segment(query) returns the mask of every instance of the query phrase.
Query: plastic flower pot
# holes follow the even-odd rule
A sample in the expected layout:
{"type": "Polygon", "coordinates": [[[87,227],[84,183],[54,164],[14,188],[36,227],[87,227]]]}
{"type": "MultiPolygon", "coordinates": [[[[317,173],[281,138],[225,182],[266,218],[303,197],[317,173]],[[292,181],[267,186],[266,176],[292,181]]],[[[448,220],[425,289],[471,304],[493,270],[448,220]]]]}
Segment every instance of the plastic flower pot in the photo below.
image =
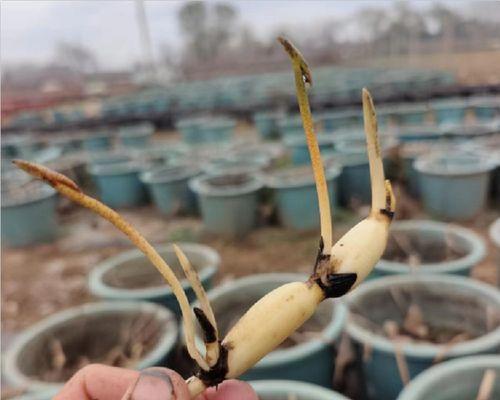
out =
{"type": "Polygon", "coordinates": [[[3,372],[7,381],[14,386],[25,388],[33,392],[57,390],[82,366],[90,362],[95,362],[141,369],[158,365],[164,365],[175,344],[178,334],[177,324],[174,315],[166,308],[146,302],[111,302],[107,303],[90,303],[54,314],[22,332],[15,340],[5,354],[3,372]],[[59,355],[64,357],[62,361],[58,361],[55,355],[59,355]]]}
{"type": "Polygon", "coordinates": [[[199,174],[199,170],[193,167],[178,165],[176,166],[166,166],[158,168],[145,172],[141,176],[141,180],[147,187],[154,203],[161,213],[168,216],[176,214],[180,212],[189,213],[195,212],[196,207],[195,198],[188,186],[188,180],[199,174]]]}
{"type": "Polygon", "coordinates": [[[499,382],[500,372],[500,356],[498,355],[491,355],[467,357],[449,361],[433,367],[424,372],[415,378],[401,393],[397,400],[424,400],[428,399],[443,400],[463,400],[476,399],[478,395],[479,389],[484,375],[486,371],[491,370],[496,374],[496,378],[494,382],[493,390],[488,399],[496,399],[500,398],[500,386],[499,382]]]}
{"type": "MultiPolygon", "coordinates": [[[[132,301],[144,300],[164,305],[180,316],[180,311],[175,297],[170,288],[155,268],[139,250],[134,249],[110,258],[101,263],[92,270],[89,276],[89,290],[93,295],[106,300],[132,301]]],[[[207,246],[191,243],[179,243],[179,245],[186,254],[193,266],[197,271],[203,285],[207,290],[211,287],[213,278],[217,272],[220,262],[220,257],[216,251],[207,246]]],[[[190,301],[195,298],[192,288],[183,273],[171,244],[164,244],[157,248],[158,252],[174,270],[179,279],[190,301]]]]}
{"type": "Polygon", "coordinates": [[[257,173],[263,170],[268,164],[268,157],[263,157],[259,158],[257,154],[254,158],[243,158],[232,156],[216,158],[209,161],[205,168],[206,172],[210,174],[219,174],[230,173],[236,170],[251,173],[257,173]]]}
{"type": "MultiPolygon", "coordinates": [[[[286,137],[284,141],[291,154],[292,161],[294,165],[301,165],[310,163],[310,158],[306,138],[302,135],[300,136],[294,136],[286,137]]],[[[321,151],[332,150],[334,149],[334,143],[332,138],[324,135],[319,135],[317,138],[319,147],[321,151]]]]}
{"type": "Polygon", "coordinates": [[[364,283],[346,297],[350,313],[346,327],[346,331],[355,344],[363,371],[369,397],[375,399],[395,399],[403,387],[396,357],[396,353],[400,354],[408,370],[409,378],[413,378],[437,361],[482,354],[495,353],[500,349],[500,325],[491,317],[500,307],[500,292],[491,286],[463,277],[436,274],[434,275],[405,275],[385,277],[364,283]],[[425,325],[432,336],[432,340],[419,340],[405,336],[401,339],[388,337],[383,327],[390,321],[398,326],[402,325],[410,305],[417,305],[421,311],[425,325]],[[460,334],[463,341],[458,340],[460,334]]]}
{"type": "Polygon", "coordinates": [[[292,136],[300,136],[304,135],[303,123],[300,115],[289,116],[283,117],[278,120],[278,127],[281,134],[282,138],[292,136]]]}
{"type": "Polygon", "coordinates": [[[397,123],[404,125],[421,125],[425,124],[428,114],[428,110],[426,106],[422,104],[402,104],[397,106],[393,115],[395,116],[397,123]]]}
{"type": "Polygon", "coordinates": [[[99,151],[103,151],[108,150],[111,146],[111,137],[110,133],[96,133],[83,138],[83,148],[90,152],[99,151]]]}
{"type": "Polygon", "coordinates": [[[467,107],[464,101],[456,100],[458,101],[437,101],[431,104],[431,109],[433,110],[436,122],[440,125],[447,124],[459,124],[463,123],[465,116],[467,107]]]}
{"type": "Polygon", "coordinates": [[[498,98],[493,98],[486,97],[482,98],[474,98],[470,100],[470,105],[474,112],[477,121],[491,121],[497,116],[500,109],[500,102],[498,98]]]}
{"type": "Polygon", "coordinates": [[[357,109],[346,110],[333,112],[327,112],[320,115],[320,119],[322,123],[323,130],[327,131],[331,131],[348,128],[363,126],[363,116],[361,111],[357,109]]]}
{"type": "Polygon", "coordinates": [[[148,122],[139,124],[121,127],[119,131],[119,136],[121,141],[124,146],[134,148],[142,148],[147,146],[154,132],[154,126],[148,122]]]}
{"type": "Polygon", "coordinates": [[[443,136],[443,132],[441,128],[433,126],[410,126],[399,128],[397,132],[397,136],[400,141],[404,143],[419,141],[417,142],[432,141],[440,140],[443,136]]]}
{"type": "Polygon", "coordinates": [[[447,273],[468,276],[472,268],[484,259],[486,255],[486,246],[483,239],[472,231],[458,226],[440,222],[420,220],[410,220],[406,221],[394,221],[391,225],[388,244],[385,252],[372,273],[371,277],[399,274],[426,274],[447,273]]]}
{"type": "Polygon", "coordinates": [[[345,397],[338,393],[323,387],[304,382],[285,380],[262,380],[260,381],[253,381],[249,382],[252,387],[256,392],[260,400],[287,400],[291,399],[298,400],[349,400],[345,397]]]}
{"type": "Polygon", "coordinates": [[[280,132],[278,126],[278,120],[283,117],[282,113],[276,112],[258,112],[254,114],[253,119],[256,128],[262,140],[271,140],[276,139],[280,137],[280,132]]]}
{"type": "Polygon", "coordinates": [[[50,242],[56,238],[57,232],[57,198],[56,191],[50,187],[35,181],[23,184],[22,182],[17,181],[13,183],[16,187],[7,190],[7,184],[3,179],[2,184],[1,227],[1,237],[4,244],[14,247],[50,242]]]}
{"type": "MultiPolygon", "coordinates": [[[[345,307],[342,303],[328,300],[321,304],[314,315],[299,329],[294,337],[288,339],[277,349],[267,355],[240,378],[246,380],[282,379],[307,382],[331,388],[334,367],[335,345],[339,340],[345,321],[347,312],[345,307]]],[[[270,274],[260,274],[235,280],[209,291],[208,296],[214,311],[220,333],[222,338],[236,322],[255,302],[274,289],[284,284],[296,281],[304,281],[308,278],[305,274],[283,273],[272,273],[270,274]]],[[[201,347],[201,342],[198,338],[198,342],[201,347]]]]}
{"type": "MultiPolygon", "coordinates": [[[[318,229],[320,225],[319,212],[317,202],[317,193],[311,167],[292,167],[271,174],[266,177],[266,186],[273,190],[275,202],[279,218],[283,226],[297,230],[309,230],[318,229]]],[[[335,208],[338,204],[338,180],[341,170],[335,166],[330,166],[325,171],[329,192],[330,204],[335,208]]]]}
{"type": "Polygon", "coordinates": [[[141,205],[145,203],[147,199],[147,194],[144,186],[139,177],[144,167],[135,162],[119,162],[102,165],[94,165],[89,167],[89,172],[97,188],[100,198],[103,202],[111,207],[132,207],[141,205]]]}
{"type": "MultiPolygon", "coordinates": [[[[371,201],[370,176],[368,158],[366,152],[366,140],[362,137],[353,136],[355,137],[347,139],[345,137],[336,143],[337,160],[338,158],[343,166],[340,178],[340,196],[341,204],[347,205],[354,200],[363,203],[368,203],[371,201]]],[[[396,145],[396,141],[391,138],[387,138],[382,144],[384,154],[396,145]]]]}
{"type": "Polygon", "coordinates": [[[203,126],[202,132],[205,137],[205,141],[211,144],[218,143],[227,142],[231,140],[233,136],[236,123],[234,120],[227,118],[213,118],[208,120],[203,126]]]}
{"type": "Polygon", "coordinates": [[[413,165],[419,174],[420,190],[425,208],[431,214],[446,220],[467,220],[474,216],[483,208],[486,203],[488,192],[489,176],[494,167],[492,163],[478,156],[467,154],[452,154],[441,153],[433,155],[419,157],[413,165]]]}
{"type": "Polygon", "coordinates": [[[260,178],[251,174],[245,173],[228,173],[226,174],[201,176],[190,180],[189,185],[192,190],[197,194],[198,201],[201,211],[204,226],[206,230],[213,233],[236,237],[241,237],[248,233],[256,226],[258,214],[258,193],[263,185],[260,178]]]}

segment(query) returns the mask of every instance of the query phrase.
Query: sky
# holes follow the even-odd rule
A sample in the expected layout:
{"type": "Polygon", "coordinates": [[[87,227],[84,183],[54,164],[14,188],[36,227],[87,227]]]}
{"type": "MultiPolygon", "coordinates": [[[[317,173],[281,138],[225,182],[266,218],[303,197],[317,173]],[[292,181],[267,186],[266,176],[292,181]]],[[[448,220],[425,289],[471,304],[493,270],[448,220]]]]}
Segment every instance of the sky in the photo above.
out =
{"type": "MultiPolygon", "coordinates": [[[[105,69],[120,69],[127,68],[142,56],[136,17],[135,0],[1,0],[1,28],[0,32],[1,60],[3,65],[25,62],[45,63],[52,58],[56,44],[63,41],[77,43],[84,45],[94,52],[101,67],[105,69]]],[[[309,25],[335,18],[347,18],[365,6],[380,7],[390,7],[393,2],[388,0],[370,1],[331,1],[326,0],[308,1],[258,0],[229,1],[238,10],[240,21],[252,27],[258,37],[264,38],[272,33],[278,27],[309,25]]],[[[177,14],[184,1],[145,0],[145,4],[154,51],[157,55],[160,45],[165,44],[172,49],[178,49],[182,42],[177,20],[177,14]]],[[[432,6],[432,1],[410,1],[413,5],[420,8],[432,6]]],[[[458,7],[459,1],[449,0],[440,0],[450,6],[458,7]]]]}

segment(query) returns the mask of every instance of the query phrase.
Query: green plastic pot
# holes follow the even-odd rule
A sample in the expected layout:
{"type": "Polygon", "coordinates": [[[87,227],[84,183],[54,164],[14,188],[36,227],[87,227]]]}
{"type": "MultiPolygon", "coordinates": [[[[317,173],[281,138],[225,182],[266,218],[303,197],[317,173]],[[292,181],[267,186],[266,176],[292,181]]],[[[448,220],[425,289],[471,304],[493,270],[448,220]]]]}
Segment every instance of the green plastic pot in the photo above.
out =
{"type": "MultiPolygon", "coordinates": [[[[294,165],[298,165],[309,164],[311,163],[309,152],[306,139],[304,135],[299,136],[291,136],[284,139],[286,145],[288,149],[291,154],[291,158],[294,165]]],[[[319,135],[317,139],[320,151],[326,151],[334,149],[334,143],[333,138],[329,137],[325,135],[319,135]]]]}
{"type": "Polygon", "coordinates": [[[442,101],[436,101],[431,104],[431,107],[434,113],[435,118],[436,122],[440,125],[453,124],[460,124],[464,122],[467,106],[465,102],[461,100],[444,100],[442,101]]]}
{"type": "Polygon", "coordinates": [[[253,119],[256,128],[259,133],[262,140],[271,140],[280,138],[280,133],[278,125],[278,120],[283,117],[282,113],[276,112],[258,112],[254,114],[253,119]]]}
{"type": "Polygon", "coordinates": [[[258,217],[258,193],[263,186],[261,179],[255,175],[246,173],[237,172],[217,175],[206,175],[191,179],[189,183],[190,188],[196,193],[202,216],[204,226],[206,230],[213,233],[235,237],[240,237],[246,235],[256,226],[258,217]]]}
{"type": "Polygon", "coordinates": [[[355,127],[363,127],[363,115],[361,109],[348,109],[346,110],[337,111],[331,112],[326,112],[320,115],[319,118],[321,120],[323,128],[327,132],[345,129],[349,129],[355,127]]]}
{"type": "Polygon", "coordinates": [[[393,114],[398,124],[407,125],[423,125],[426,121],[427,115],[429,111],[424,104],[406,104],[402,103],[404,104],[395,105],[395,109],[393,114]]]}
{"type": "Polygon", "coordinates": [[[375,277],[397,274],[426,274],[447,273],[468,276],[472,268],[482,261],[486,255],[486,246],[483,239],[471,230],[454,225],[439,222],[422,220],[410,220],[406,221],[395,221],[391,224],[388,244],[385,252],[370,276],[375,277]],[[410,263],[411,256],[426,260],[414,266],[410,263]],[[443,259],[443,256],[451,252],[456,252],[456,257],[450,260],[443,259]],[[410,250],[413,250],[412,255],[406,253],[410,250]],[[409,247],[409,250],[405,249],[405,245],[409,247]]]}
{"type": "Polygon", "coordinates": [[[362,368],[369,398],[374,399],[395,399],[403,387],[396,360],[396,347],[405,360],[411,379],[433,365],[436,358],[449,359],[482,354],[495,353],[500,350],[500,325],[490,326],[491,310],[500,310],[500,292],[495,288],[471,279],[457,276],[432,274],[434,275],[403,275],[386,277],[365,282],[347,296],[347,304],[351,313],[346,326],[346,331],[356,346],[359,362],[362,368]],[[420,306],[425,322],[435,329],[462,332],[466,329],[476,338],[449,346],[448,344],[435,344],[427,342],[397,341],[391,340],[381,333],[383,324],[389,320],[401,323],[408,307],[413,301],[420,306]],[[370,349],[369,357],[362,357],[363,349],[370,349]],[[353,312],[362,317],[354,318],[353,312]],[[373,324],[381,328],[374,329],[373,324]]]}
{"type": "Polygon", "coordinates": [[[109,206],[118,208],[125,207],[133,207],[143,205],[147,200],[147,195],[145,187],[140,179],[140,175],[144,167],[139,163],[130,161],[130,162],[115,162],[103,165],[90,165],[89,172],[97,188],[101,200],[109,206]]]}
{"type": "Polygon", "coordinates": [[[294,115],[292,116],[287,116],[283,117],[278,120],[278,127],[281,134],[282,138],[286,137],[295,136],[303,136],[304,134],[302,119],[300,115],[294,115]]]}
{"type": "Polygon", "coordinates": [[[292,399],[297,400],[348,400],[346,397],[338,393],[320,386],[314,385],[309,383],[287,380],[262,380],[258,381],[253,381],[249,382],[252,387],[258,395],[260,400],[288,400],[292,399]]]}
{"type": "Polygon", "coordinates": [[[46,392],[60,389],[68,377],[64,377],[64,381],[42,377],[41,374],[46,371],[51,355],[51,342],[55,339],[59,340],[68,361],[76,363],[79,356],[86,355],[97,359],[105,353],[111,350],[123,340],[122,335],[124,330],[133,329],[133,323],[155,321],[156,327],[150,349],[130,367],[141,369],[154,366],[165,366],[169,355],[174,347],[178,334],[178,328],[174,315],[166,308],[146,302],[106,302],[104,303],[89,303],[57,313],[41,321],[19,334],[5,354],[3,366],[3,373],[7,382],[16,387],[25,388],[32,392],[46,392]]]}
{"type": "Polygon", "coordinates": [[[476,399],[484,374],[488,370],[493,370],[496,375],[493,388],[489,398],[491,400],[500,398],[500,356],[498,355],[491,355],[468,357],[458,359],[446,362],[431,368],[416,377],[401,393],[397,400],[425,400],[429,399],[438,400],[463,400],[476,399]]]}
{"type": "Polygon", "coordinates": [[[147,187],[155,205],[164,215],[171,216],[180,212],[189,213],[194,213],[196,209],[195,198],[188,185],[188,180],[199,174],[199,170],[193,167],[179,165],[175,166],[166,166],[154,169],[146,172],[141,175],[141,180],[147,187]]]}
{"type": "MultiPolygon", "coordinates": [[[[16,190],[16,194],[11,190],[2,190],[1,223],[1,234],[2,242],[7,245],[13,247],[17,247],[49,242],[53,241],[57,235],[57,195],[55,190],[50,187],[38,182],[31,182],[26,185],[24,189],[16,190]]],[[[6,185],[6,181],[2,181],[2,186],[6,185]]]]}
{"type": "Polygon", "coordinates": [[[109,150],[111,146],[111,133],[96,133],[83,138],[83,148],[89,152],[102,151],[109,150]]]}
{"type": "Polygon", "coordinates": [[[143,148],[147,146],[154,132],[154,126],[149,123],[143,123],[121,127],[119,131],[119,136],[121,141],[124,146],[134,148],[143,148]]]}
{"type": "Polygon", "coordinates": [[[425,209],[431,214],[439,218],[447,220],[467,220],[478,214],[485,206],[487,199],[490,174],[494,167],[492,163],[479,156],[468,154],[448,154],[443,152],[420,157],[414,162],[414,167],[419,173],[420,190],[425,209]]]}
{"type": "MultiPolygon", "coordinates": [[[[143,300],[161,304],[172,310],[180,316],[180,311],[177,301],[169,285],[166,284],[159,273],[139,250],[134,249],[109,258],[94,268],[89,275],[89,290],[93,295],[106,300],[133,301],[143,300]]],[[[180,243],[178,244],[185,253],[192,264],[197,270],[203,285],[207,290],[211,287],[213,278],[217,272],[220,262],[220,258],[217,252],[208,246],[192,243],[180,243]]],[[[174,270],[181,280],[181,284],[189,300],[193,300],[195,296],[192,288],[184,276],[172,246],[168,243],[157,247],[158,252],[174,270]]]]}
{"type": "MultiPolygon", "coordinates": [[[[319,213],[316,188],[311,168],[299,167],[292,167],[270,174],[266,178],[266,187],[270,188],[273,192],[276,207],[280,221],[285,227],[297,230],[309,230],[318,229],[320,225],[319,213]]],[[[330,166],[325,171],[325,175],[327,180],[330,202],[332,207],[338,207],[338,181],[341,171],[340,167],[330,166]]]]}
{"type": "MultiPolygon", "coordinates": [[[[347,312],[343,303],[327,300],[320,305],[313,317],[313,323],[319,335],[318,337],[292,346],[275,350],[264,357],[255,366],[240,377],[240,379],[249,380],[282,379],[307,382],[326,387],[331,387],[334,368],[335,347],[339,340],[344,324],[347,312]]],[[[238,279],[217,287],[207,293],[213,309],[221,334],[223,338],[230,328],[248,308],[270,291],[284,284],[292,282],[305,282],[308,278],[306,274],[286,273],[271,273],[269,274],[260,274],[238,279]]],[[[198,337],[197,344],[201,349],[202,343],[198,337]]]]}

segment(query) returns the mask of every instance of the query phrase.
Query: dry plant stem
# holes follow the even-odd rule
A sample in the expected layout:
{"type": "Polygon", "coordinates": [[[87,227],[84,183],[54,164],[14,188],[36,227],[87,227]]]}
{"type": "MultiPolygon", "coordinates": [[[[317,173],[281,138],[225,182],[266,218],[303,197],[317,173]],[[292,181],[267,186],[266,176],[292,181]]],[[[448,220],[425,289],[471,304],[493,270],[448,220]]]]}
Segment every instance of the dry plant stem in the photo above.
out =
{"type": "Polygon", "coordinates": [[[378,211],[386,208],[386,191],[383,164],[381,154],[381,150],[378,135],[378,125],[372,98],[368,90],[364,88],[362,92],[364,125],[366,136],[370,173],[372,196],[372,211],[378,211]]]}
{"type": "Polygon", "coordinates": [[[210,333],[214,338],[206,342],[206,355],[205,359],[211,368],[217,361],[219,357],[219,345],[218,341],[219,337],[216,320],[211,306],[205,291],[198,276],[198,275],[192,266],[187,257],[180,247],[175,244],[173,246],[177,256],[184,271],[186,277],[190,283],[195,293],[205,317],[207,318],[211,326],[210,328],[210,333]]]}
{"type": "Polygon", "coordinates": [[[496,373],[493,369],[489,369],[485,371],[482,379],[476,399],[477,400],[490,400],[495,385],[496,373]]]}
{"type": "Polygon", "coordinates": [[[185,327],[185,335],[188,352],[201,368],[208,370],[209,366],[197,349],[194,343],[194,326],[192,314],[187,297],[179,281],[171,269],[152,246],[148,243],[146,239],[115,211],[97,200],[85,195],[77,185],[71,180],[65,176],[40,165],[21,160],[14,160],[15,165],[32,175],[47,182],[62,195],[84,207],[94,211],[102,217],[110,222],[130,239],[138,249],[140,249],[158,270],[170,286],[179,303],[181,310],[185,327]]]}
{"type": "Polygon", "coordinates": [[[297,98],[302,119],[315,180],[318,198],[321,227],[321,235],[324,246],[323,254],[329,255],[333,244],[332,229],[332,219],[327,184],[319,147],[314,131],[314,124],[311,113],[305,83],[312,85],[312,77],[308,66],[301,53],[286,39],[280,36],[279,40],[291,58],[294,74],[296,88],[297,98]]]}

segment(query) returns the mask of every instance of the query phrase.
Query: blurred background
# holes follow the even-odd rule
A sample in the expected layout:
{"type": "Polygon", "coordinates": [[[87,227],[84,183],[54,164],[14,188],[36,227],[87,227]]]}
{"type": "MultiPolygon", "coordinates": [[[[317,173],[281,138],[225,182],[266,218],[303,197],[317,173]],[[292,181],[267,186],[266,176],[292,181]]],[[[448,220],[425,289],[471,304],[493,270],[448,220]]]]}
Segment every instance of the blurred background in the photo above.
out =
{"type": "Polygon", "coordinates": [[[500,291],[500,2],[492,1],[23,1],[5,0],[1,2],[2,398],[47,399],[78,369],[92,362],[136,368],[165,364],[189,377],[194,367],[184,351],[177,303],[154,269],[111,224],[57,196],[53,190],[13,168],[11,160],[18,157],[41,163],[70,176],[84,190],[118,211],[149,239],[176,271],[180,270],[170,243],[180,243],[209,292],[223,333],[252,303],[279,284],[306,279],[315,261],[319,239],[319,219],[315,188],[296,98],[290,62],[276,38],[285,35],[302,51],[312,69],[313,81],[309,94],[333,209],[335,239],[369,214],[370,186],[361,104],[361,88],[368,87],[375,101],[386,175],[394,184],[398,206],[386,252],[369,278],[348,300],[325,302],[314,318],[243,378],[250,380],[288,379],[295,384],[261,383],[254,385],[263,399],[398,399],[428,399],[441,392],[443,399],[500,398],[500,291]],[[456,392],[446,392],[442,387],[457,387],[456,392]]]}

